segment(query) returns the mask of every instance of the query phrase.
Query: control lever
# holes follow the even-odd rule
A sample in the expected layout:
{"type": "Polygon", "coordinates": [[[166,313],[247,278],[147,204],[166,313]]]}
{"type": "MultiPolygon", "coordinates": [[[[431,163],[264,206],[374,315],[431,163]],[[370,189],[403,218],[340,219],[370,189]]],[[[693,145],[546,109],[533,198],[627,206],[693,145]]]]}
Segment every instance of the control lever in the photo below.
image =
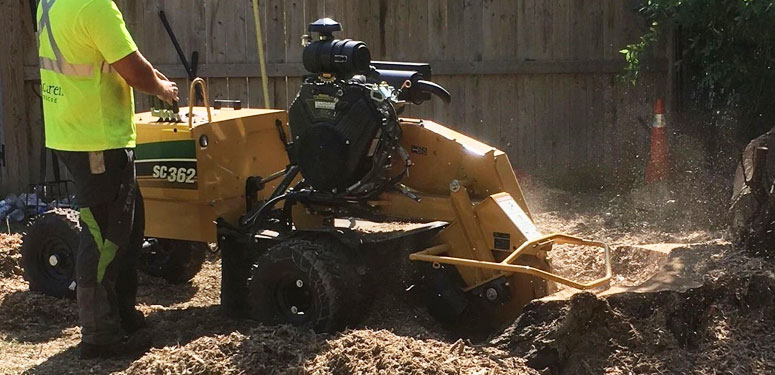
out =
{"type": "Polygon", "coordinates": [[[179,112],[179,106],[177,101],[174,101],[172,105],[162,100],[155,96],[149,96],[148,98],[152,116],[157,117],[159,122],[181,122],[181,118],[179,112]]]}

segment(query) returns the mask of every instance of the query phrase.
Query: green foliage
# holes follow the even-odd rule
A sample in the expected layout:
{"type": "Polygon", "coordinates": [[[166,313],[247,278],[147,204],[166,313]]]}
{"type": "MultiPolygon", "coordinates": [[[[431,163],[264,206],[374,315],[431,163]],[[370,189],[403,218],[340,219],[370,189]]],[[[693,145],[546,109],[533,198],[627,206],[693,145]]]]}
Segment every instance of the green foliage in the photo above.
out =
{"type": "Polygon", "coordinates": [[[637,82],[640,76],[640,72],[642,68],[641,63],[641,56],[648,51],[653,44],[658,40],[659,33],[658,29],[659,25],[658,22],[653,22],[648,31],[641,37],[637,43],[627,45],[625,49],[618,51],[623,54],[627,64],[625,70],[626,72],[623,76],[624,80],[628,82],[634,86],[637,82]]]}
{"type": "MultiPolygon", "coordinates": [[[[675,30],[681,52],[676,62],[681,69],[685,86],[692,98],[703,99],[708,107],[732,106],[752,116],[763,117],[767,111],[775,113],[775,60],[775,0],[649,0],[639,9],[652,25],[637,43],[631,44],[621,51],[627,62],[625,77],[630,83],[635,83],[643,66],[643,58],[660,38],[664,38],[669,30],[675,30]]],[[[775,115],[768,120],[775,120],[775,115]]]]}

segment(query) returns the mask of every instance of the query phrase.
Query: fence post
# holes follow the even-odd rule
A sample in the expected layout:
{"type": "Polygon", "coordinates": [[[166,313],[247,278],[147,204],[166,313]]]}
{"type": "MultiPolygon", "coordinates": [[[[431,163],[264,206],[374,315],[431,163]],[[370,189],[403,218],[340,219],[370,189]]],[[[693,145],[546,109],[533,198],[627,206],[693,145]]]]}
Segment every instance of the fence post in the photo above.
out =
{"type": "Polygon", "coordinates": [[[28,184],[29,176],[26,156],[28,152],[30,136],[30,129],[27,123],[27,105],[25,101],[24,84],[24,57],[25,47],[23,41],[29,40],[22,35],[26,32],[23,28],[24,23],[22,17],[30,17],[28,1],[24,0],[0,0],[0,25],[3,25],[4,33],[0,40],[0,81],[2,96],[0,100],[0,115],[0,128],[2,128],[2,141],[5,147],[4,158],[5,163],[0,162],[0,196],[10,191],[17,191],[28,184]]]}

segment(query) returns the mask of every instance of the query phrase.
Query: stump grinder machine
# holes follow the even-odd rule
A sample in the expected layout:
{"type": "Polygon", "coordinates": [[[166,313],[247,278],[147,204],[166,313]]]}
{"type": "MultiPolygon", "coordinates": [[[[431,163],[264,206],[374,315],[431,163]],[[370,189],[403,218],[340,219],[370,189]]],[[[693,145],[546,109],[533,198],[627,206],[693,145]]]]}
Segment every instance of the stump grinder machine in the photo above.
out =
{"type": "MultiPolygon", "coordinates": [[[[408,105],[418,105],[434,97],[450,103],[450,94],[432,80],[429,64],[372,61],[365,43],[332,37],[342,27],[331,19],[321,19],[308,26],[315,39],[305,36],[303,63],[308,73],[288,111],[241,108],[238,101],[218,101],[210,108],[202,79],[193,80],[191,88],[202,85],[204,107],[191,106],[180,116],[175,109],[165,108],[135,115],[138,137],[136,166],[146,209],[145,269],[174,281],[188,281],[201,266],[207,243],[217,243],[222,259],[221,308],[232,315],[254,318],[266,324],[293,324],[331,332],[355,323],[373,298],[386,292],[413,293],[440,320],[454,326],[468,315],[493,327],[513,320],[530,300],[551,294],[557,283],[584,290],[606,284],[611,276],[608,245],[563,234],[544,235],[536,228],[506,153],[432,121],[398,117],[408,105]],[[596,280],[581,283],[554,273],[546,257],[556,243],[598,247],[605,255],[605,268],[596,280]]],[[[71,294],[75,287],[72,260],[77,247],[77,212],[58,211],[41,216],[30,228],[24,241],[23,261],[31,289],[59,296],[71,294]]]]}

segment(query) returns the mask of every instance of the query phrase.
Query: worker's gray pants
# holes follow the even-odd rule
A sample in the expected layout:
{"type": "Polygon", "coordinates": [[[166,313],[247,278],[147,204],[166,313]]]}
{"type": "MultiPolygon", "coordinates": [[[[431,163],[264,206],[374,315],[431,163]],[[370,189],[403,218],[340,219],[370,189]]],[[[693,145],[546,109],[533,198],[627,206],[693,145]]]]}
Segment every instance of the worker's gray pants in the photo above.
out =
{"type": "Polygon", "coordinates": [[[70,171],[76,186],[76,201],[80,208],[81,235],[76,264],[77,297],[82,328],[82,342],[93,344],[110,344],[122,339],[121,320],[133,318],[137,286],[137,262],[144,231],[144,211],[142,199],[137,182],[132,149],[112,149],[94,155],[90,164],[89,152],[58,151],[58,155],[70,171]]]}

